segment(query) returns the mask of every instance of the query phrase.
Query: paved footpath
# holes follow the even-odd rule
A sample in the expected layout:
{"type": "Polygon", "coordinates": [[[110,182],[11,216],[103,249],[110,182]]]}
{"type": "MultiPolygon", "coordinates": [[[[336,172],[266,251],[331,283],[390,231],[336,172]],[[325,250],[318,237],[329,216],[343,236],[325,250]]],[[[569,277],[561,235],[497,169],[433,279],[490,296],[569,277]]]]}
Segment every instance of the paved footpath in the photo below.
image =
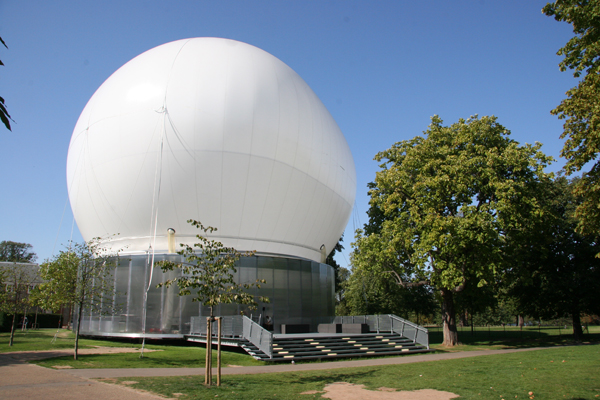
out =
{"type": "MultiPolygon", "coordinates": [[[[542,348],[526,348],[522,349],[491,350],[441,353],[430,353],[421,355],[403,356],[396,357],[346,361],[337,361],[322,363],[290,364],[290,363],[243,367],[230,367],[222,368],[222,375],[233,375],[304,371],[313,370],[328,370],[341,368],[403,364],[411,363],[472,357],[495,354],[500,354],[541,349],[542,348]]],[[[204,368],[124,368],[122,369],[77,369],[65,370],[66,373],[79,377],[90,378],[146,377],[161,376],[171,376],[204,375],[204,368]]]]}
{"type": "MultiPolygon", "coordinates": [[[[14,400],[43,398],[45,400],[121,400],[125,399],[140,400],[161,399],[161,397],[146,393],[142,393],[123,386],[112,385],[96,381],[90,378],[142,377],[200,375],[204,374],[204,368],[170,368],[102,369],[76,369],[54,370],[27,363],[31,360],[72,354],[71,351],[52,351],[48,352],[25,352],[0,354],[0,399],[14,400]]],[[[432,353],[420,355],[362,360],[301,364],[281,364],[246,367],[228,367],[222,369],[222,375],[267,373],[276,372],[292,372],[312,370],[328,370],[340,368],[387,365],[401,364],[462,358],[536,350],[541,348],[525,348],[521,349],[493,350],[443,353],[432,353]]]]}
{"type": "MultiPolygon", "coordinates": [[[[33,399],[56,400],[144,400],[165,399],[148,393],[144,393],[122,386],[113,385],[75,376],[62,371],[42,367],[26,362],[38,359],[57,357],[73,354],[72,350],[62,350],[57,351],[21,352],[0,354],[0,400],[29,400],[33,399]]],[[[82,349],[82,354],[93,352],[93,349],[82,349]]]]}

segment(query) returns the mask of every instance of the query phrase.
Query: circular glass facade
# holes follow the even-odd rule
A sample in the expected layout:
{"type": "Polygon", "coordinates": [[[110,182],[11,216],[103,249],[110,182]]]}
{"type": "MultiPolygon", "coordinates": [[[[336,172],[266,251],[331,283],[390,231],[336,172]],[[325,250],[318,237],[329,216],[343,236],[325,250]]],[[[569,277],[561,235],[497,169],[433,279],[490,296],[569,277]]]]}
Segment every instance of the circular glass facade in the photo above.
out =
{"type": "MultiPolygon", "coordinates": [[[[237,283],[252,283],[259,279],[267,280],[260,288],[250,289],[250,294],[269,297],[270,303],[258,303],[257,309],[251,310],[246,305],[224,304],[216,306],[214,316],[228,316],[245,314],[261,324],[267,315],[272,319],[274,333],[280,333],[282,324],[308,324],[312,326],[322,317],[334,316],[334,271],[331,266],[310,260],[259,255],[240,259],[237,263],[235,277],[237,283]]],[[[102,315],[84,311],[80,333],[84,335],[104,336],[141,337],[143,329],[144,293],[150,278],[150,263],[147,255],[134,255],[120,258],[113,277],[116,294],[109,299],[119,310],[112,315],[102,315]]],[[[174,271],[164,274],[160,269],[155,267],[147,299],[146,326],[146,336],[159,338],[182,337],[191,333],[191,317],[205,317],[210,315],[209,309],[198,302],[192,302],[193,295],[180,297],[176,285],[169,288],[157,288],[156,285],[177,275],[180,271],[174,271]]],[[[183,262],[183,257],[176,254],[155,255],[155,263],[164,260],[183,262]]]]}

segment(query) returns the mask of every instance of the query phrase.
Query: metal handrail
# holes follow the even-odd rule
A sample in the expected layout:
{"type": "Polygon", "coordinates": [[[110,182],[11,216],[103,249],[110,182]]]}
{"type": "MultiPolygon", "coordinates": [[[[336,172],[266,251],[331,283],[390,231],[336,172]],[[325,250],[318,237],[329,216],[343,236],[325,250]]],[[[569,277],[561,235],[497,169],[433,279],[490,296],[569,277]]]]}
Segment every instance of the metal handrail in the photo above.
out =
{"type": "Polygon", "coordinates": [[[371,315],[349,316],[337,316],[332,319],[332,323],[364,323],[369,325],[370,330],[378,332],[387,331],[397,333],[412,340],[416,343],[425,346],[429,349],[429,343],[428,330],[425,328],[419,325],[392,314],[388,314],[386,315],[371,315]]]}
{"type": "MultiPolygon", "coordinates": [[[[242,337],[242,317],[238,315],[239,316],[222,316],[222,338],[237,338],[242,337]]],[[[190,318],[190,335],[206,336],[206,325],[207,327],[206,317],[195,316],[190,318]]],[[[212,332],[213,337],[217,335],[217,325],[213,324],[212,332]]]]}
{"type": "MultiPolygon", "coordinates": [[[[237,338],[242,338],[247,340],[259,349],[272,358],[272,350],[273,334],[269,331],[265,329],[259,324],[246,316],[241,316],[227,316],[223,317],[223,324],[222,337],[237,338]]],[[[206,317],[191,317],[191,334],[206,336],[206,317]]],[[[217,336],[216,325],[214,323],[212,335],[217,336]]]]}
{"type": "Polygon", "coordinates": [[[249,318],[243,315],[243,333],[242,337],[247,340],[253,344],[270,358],[272,358],[273,351],[272,353],[273,334],[249,318]]]}
{"type": "MultiPolygon", "coordinates": [[[[363,323],[368,324],[371,331],[382,332],[393,332],[412,340],[416,343],[425,346],[429,349],[429,338],[427,329],[419,325],[392,314],[382,315],[340,316],[319,319],[321,323],[363,323]]],[[[222,337],[237,338],[244,338],[253,344],[271,358],[273,353],[272,350],[273,334],[251,319],[246,316],[224,316],[223,319],[223,326],[222,337]]],[[[191,322],[191,334],[196,334],[202,336],[206,335],[206,317],[192,317],[191,322]]],[[[215,323],[212,334],[216,336],[216,325],[215,323]]]]}
{"type": "Polygon", "coordinates": [[[394,332],[413,340],[414,342],[427,347],[429,350],[429,341],[428,330],[424,327],[416,324],[410,321],[403,319],[392,314],[388,314],[391,324],[391,330],[394,332]],[[409,326],[414,329],[414,335],[412,338],[407,335],[406,330],[406,326],[409,326]],[[399,323],[400,327],[399,331],[395,329],[394,322],[399,323]]]}

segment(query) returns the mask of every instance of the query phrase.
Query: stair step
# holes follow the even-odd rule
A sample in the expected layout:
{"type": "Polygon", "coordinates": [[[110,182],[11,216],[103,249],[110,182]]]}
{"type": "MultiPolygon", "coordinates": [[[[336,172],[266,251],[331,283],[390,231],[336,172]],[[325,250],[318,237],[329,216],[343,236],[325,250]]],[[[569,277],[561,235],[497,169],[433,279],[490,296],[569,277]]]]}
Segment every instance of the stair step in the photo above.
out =
{"type": "Polygon", "coordinates": [[[369,356],[383,356],[402,355],[428,352],[432,351],[422,348],[405,352],[401,352],[395,351],[396,352],[376,353],[330,353],[326,356],[321,354],[317,355],[296,355],[285,358],[286,357],[274,356],[271,360],[267,357],[263,358],[263,360],[268,361],[280,361],[303,360],[319,359],[328,358],[353,358],[369,356]]]}
{"type": "Polygon", "coordinates": [[[387,351],[385,350],[406,349],[416,348],[421,346],[413,345],[397,345],[393,346],[385,345],[372,345],[370,346],[344,346],[310,347],[284,347],[274,348],[272,353],[280,353],[284,352],[293,353],[300,353],[310,351],[336,351],[349,350],[353,351],[380,350],[387,351]]]}
{"type": "Polygon", "coordinates": [[[240,341],[240,347],[257,360],[282,362],[281,361],[339,358],[397,355],[427,352],[431,351],[411,340],[395,333],[372,333],[370,334],[356,334],[328,336],[316,335],[312,337],[284,337],[278,336],[273,338],[273,356],[269,357],[252,343],[246,340],[240,341]]]}
{"type": "Polygon", "coordinates": [[[273,346],[280,345],[312,345],[310,344],[319,345],[335,343],[352,343],[350,344],[359,343],[382,343],[393,342],[412,343],[413,341],[409,339],[403,338],[375,339],[377,338],[355,338],[348,340],[338,338],[333,339],[328,339],[326,340],[316,339],[308,341],[300,340],[278,340],[280,339],[273,340],[273,346]]]}

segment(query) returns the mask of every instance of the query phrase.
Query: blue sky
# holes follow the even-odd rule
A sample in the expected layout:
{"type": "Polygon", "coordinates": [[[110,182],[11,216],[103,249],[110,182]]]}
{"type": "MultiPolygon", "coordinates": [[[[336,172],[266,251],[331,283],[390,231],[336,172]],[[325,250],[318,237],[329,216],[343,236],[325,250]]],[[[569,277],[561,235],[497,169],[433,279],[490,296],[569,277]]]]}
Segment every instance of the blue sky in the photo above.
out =
{"type": "Polygon", "coordinates": [[[564,97],[564,92],[577,83],[569,72],[559,72],[557,51],[573,35],[570,26],[543,15],[540,10],[546,2],[537,0],[355,1],[229,1],[129,1],[0,0],[0,34],[10,49],[0,48],[0,92],[14,120],[13,133],[0,128],[0,239],[31,243],[41,262],[59,250],[70,239],[82,241],[68,203],[65,169],[68,146],[77,118],[91,95],[115,70],[140,53],[164,43],[183,38],[207,36],[229,38],[252,44],[278,57],[298,73],[318,95],[338,123],[352,150],[357,170],[357,197],[354,211],[345,234],[345,253],[336,259],[346,266],[354,230],[365,224],[368,206],[367,183],[372,181],[378,168],[373,155],[399,141],[409,139],[426,131],[431,116],[438,113],[447,125],[475,114],[497,116],[500,123],[512,132],[512,138],[522,143],[543,142],[543,151],[558,160],[549,170],[558,171],[564,163],[559,157],[563,142],[560,138],[563,123],[549,113],[564,97]]]}

